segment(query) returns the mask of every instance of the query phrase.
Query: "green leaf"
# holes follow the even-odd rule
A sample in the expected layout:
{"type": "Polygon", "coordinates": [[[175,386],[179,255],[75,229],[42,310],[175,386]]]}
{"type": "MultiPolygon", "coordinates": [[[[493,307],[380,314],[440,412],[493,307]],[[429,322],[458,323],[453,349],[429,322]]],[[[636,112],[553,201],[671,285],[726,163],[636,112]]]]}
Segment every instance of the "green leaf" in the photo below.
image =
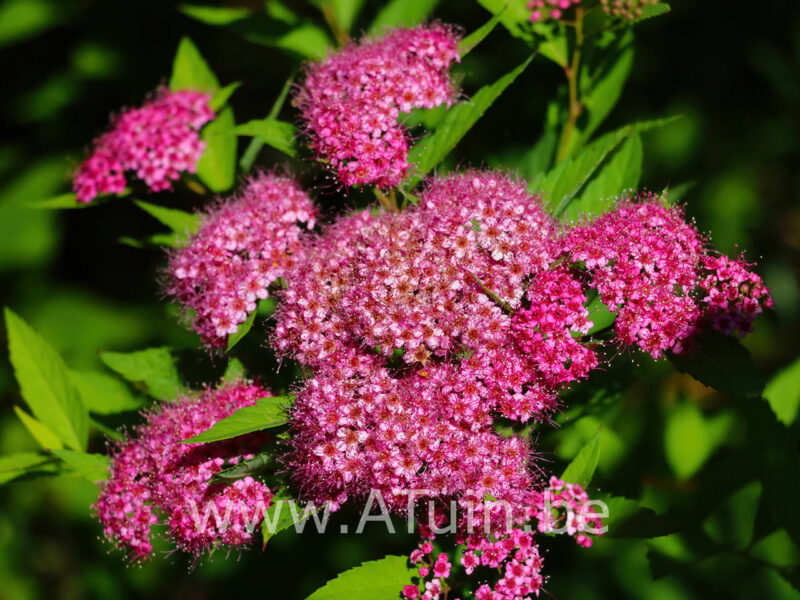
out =
{"type": "Polygon", "coordinates": [[[59,470],[54,458],[48,455],[35,453],[26,452],[8,455],[0,456],[0,484],[6,483],[13,480],[28,474],[45,473],[55,473],[59,470]]]}
{"type": "Polygon", "coordinates": [[[29,209],[56,210],[63,210],[82,209],[94,207],[102,204],[114,198],[121,198],[127,196],[132,191],[126,187],[120,194],[104,195],[99,196],[89,203],[78,202],[74,193],[67,193],[44,199],[11,203],[12,206],[29,209]]]}
{"type": "Polygon", "coordinates": [[[300,507],[298,501],[290,498],[282,497],[273,498],[273,502],[267,510],[261,525],[261,529],[263,542],[263,547],[265,548],[269,540],[280,532],[294,525],[299,524],[306,519],[319,511],[319,508],[308,505],[300,507]]]}
{"type": "Polygon", "coordinates": [[[269,47],[275,47],[292,52],[304,58],[313,59],[320,59],[326,56],[329,48],[333,47],[333,43],[327,33],[319,27],[311,23],[296,23],[288,24],[263,15],[254,15],[231,24],[229,29],[250,42],[269,47]]]}
{"type": "Polygon", "coordinates": [[[620,194],[626,190],[635,190],[638,186],[642,171],[643,157],[643,148],[640,134],[634,133],[609,157],[606,163],[586,186],[580,196],[571,201],[566,208],[563,215],[568,221],[574,220],[578,217],[584,215],[598,215],[613,205],[620,194]]]}
{"type": "Polygon", "coordinates": [[[365,0],[329,0],[333,10],[333,14],[338,27],[342,32],[346,33],[350,32],[363,7],[365,0]]]}
{"type": "Polygon", "coordinates": [[[417,575],[416,570],[407,567],[408,557],[389,555],[380,560],[365,562],[358,566],[340,574],[310,595],[306,600],[396,600],[399,596],[399,591],[410,582],[412,577],[417,575]]]}
{"type": "Polygon", "coordinates": [[[566,482],[578,484],[585,488],[590,483],[597,466],[599,459],[599,449],[600,431],[598,431],[588,443],[582,448],[578,454],[567,467],[561,476],[561,479],[566,482]]]}
{"type": "Polygon", "coordinates": [[[533,58],[531,55],[526,61],[491,85],[484,86],[469,100],[453,106],[446,114],[445,118],[434,133],[425,137],[410,150],[409,162],[416,165],[415,171],[407,180],[405,187],[410,189],[443,160],[503,92],[527,67],[533,58]]]}
{"type": "Polygon", "coordinates": [[[104,352],[100,354],[101,360],[111,369],[143,391],[160,400],[173,400],[181,393],[182,388],[175,363],[169,349],[165,347],[158,347],[130,353],[104,352]]]}
{"type": "Polygon", "coordinates": [[[729,414],[722,414],[707,421],[697,406],[689,401],[682,404],[669,414],[664,433],[664,444],[667,461],[675,474],[680,478],[686,479],[698,472],[728,432],[731,424],[731,418],[729,414]]]}
{"type": "Polygon", "coordinates": [[[241,82],[234,82],[215,92],[210,101],[209,102],[209,107],[216,112],[226,105],[229,99],[236,90],[241,86],[241,82]]]}
{"type": "Polygon", "coordinates": [[[533,38],[531,30],[528,25],[531,11],[527,9],[525,0],[478,0],[479,4],[492,14],[495,15],[501,14],[500,21],[513,36],[524,40],[530,42],[533,38]]]}
{"type": "Polygon", "coordinates": [[[486,23],[463,39],[459,45],[458,50],[459,54],[462,59],[472,50],[478,45],[493,31],[500,19],[506,7],[489,19],[486,23]]]}
{"type": "Polygon", "coordinates": [[[669,13],[671,10],[670,4],[658,2],[660,3],[647,5],[642,7],[642,15],[636,18],[631,22],[637,23],[669,13]]]}
{"type": "Polygon", "coordinates": [[[291,157],[297,157],[296,138],[298,134],[296,127],[293,124],[273,118],[266,118],[259,120],[254,120],[238,125],[232,130],[234,134],[239,135],[256,137],[263,142],[275,148],[291,157]]]}
{"type": "Polygon", "coordinates": [[[788,426],[795,422],[800,406],[800,357],[772,378],[766,386],[763,393],[763,397],[769,404],[779,421],[788,426]]]}
{"type": "Polygon", "coordinates": [[[184,37],[180,43],[173,64],[173,71],[168,85],[172,91],[187,89],[212,94],[218,90],[220,85],[218,80],[190,38],[184,37]]]}
{"type": "Polygon", "coordinates": [[[228,25],[234,22],[247,17],[252,13],[248,8],[230,7],[217,7],[200,5],[184,4],[179,6],[179,10],[186,15],[205,24],[217,26],[228,25]]]}
{"type": "Polygon", "coordinates": [[[602,301],[599,295],[595,295],[586,305],[589,312],[589,317],[593,324],[588,333],[591,334],[604,329],[612,325],[616,317],[616,313],[610,311],[608,307],[602,301]]]}
{"type": "Polygon", "coordinates": [[[283,425],[287,422],[286,411],[293,399],[290,395],[258,399],[256,405],[242,408],[228,417],[217,422],[209,429],[191,438],[182,441],[184,443],[200,443],[211,442],[228,439],[249,433],[283,425]]]}
{"type": "Polygon", "coordinates": [[[62,442],[49,428],[39,421],[17,406],[14,406],[14,411],[20,419],[25,427],[38,443],[46,450],[63,448],[62,442]]]}
{"type": "Polygon", "coordinates": [[[92,370],[78,371],[73,370],[70,374],[79,391],[84,404],[88,411],[97,414],[106,415],[138,410],[145,406],[146,402],[140,397],[134,394],[125,383],[114,377],[101,372],[92,370]]]}
{"type": "Polygon", "coordinates": [[[419,24],[427,19],[439,3],[440,0],[390,0],[380,11],[372,23],[368,30],[371,34],[380,33],[386,28],[403,27],[411,27],[419,24]]]}
{"type": "Polygon", "coordinates": [[[236,170],[237,138],[226,133],[235,127],[234,114],[232,108],[227,108],[219,114],[217,118],[203,129],[202,138],[206,143],[206,147],[197,165],[197,176],[214,192],[224,192],[234,185],[236,170]]]}
{"type": "Polygon", "coordinates": [[[229,351],[240,341],[247,335],[253,326],[257,311],[252,311],[245,321],[240,324],[236,332],[228,337],[227,351],[229,351]]]}
{"type": "Polygon", "coordinates": [[[11,362],[23,396],[34,416],[52,431],[68,447],[80,450],[86,447],[88,436],[88,416],[77,389],[69,376],[69,372],[60,355],[26,323],[10,309],[5,308],[5,318],[11,362]]]}
{"type": "Polygon", "coordinates": [[[763,390],[763,380],[747,349],[735,338],[713,331],[709,331],[695,339],[695,345],[690,353],[683,355],[669,354],[669,359],[680,372],[689,374],[702,383],[724,393],[739,397],[748,397],[757,395],[763,390]]]}
{"type": "Polygon", "coordinates": [[[69,450],[60,450],[56,449],[51,452],[63,461],[76,472],[75,473],[94,483],[107,479],[109,475],[108,470],[110,464],[110,460],[108,456],[81,452],[69,450]]]}
{"type": "Polygon", "coordinates": [[[232,358],[228,364],[222,378],[223,382],[230,383],[242,379],[246,374],[246,368],[240,360],[236,358],[232,358]]]}
{"type": "Polygon", "coordinates": [[[214,476],[214,481],[230,482],[231,480],[238,479],[260,473],[276,461],[269,452],[262,452],[257,454],[251,459],[243,461],[236,465],[218,472],[214,476]]]}
{"type": "Polygon", "coordinates": [[[161,223],[165,225],[177,234],[181,235],[192,234],[198,230],[200,223],[200,215],[194,213],[190,213],[177,209],[164,207],[135,199],[134,203],[161,223]]]}

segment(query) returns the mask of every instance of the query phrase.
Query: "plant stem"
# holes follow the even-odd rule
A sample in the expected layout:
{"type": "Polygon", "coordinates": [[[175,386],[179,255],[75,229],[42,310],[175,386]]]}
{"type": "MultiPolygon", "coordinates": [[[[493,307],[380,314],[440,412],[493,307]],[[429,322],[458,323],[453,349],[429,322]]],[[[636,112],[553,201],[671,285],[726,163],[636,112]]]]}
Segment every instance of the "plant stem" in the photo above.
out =
{"type": "Polygon", "coordinates": [[[557,163],[567,157],[570,139],[574,130],[577,120],[583,109],[578,90],[580,62],[582,47],[584,41],[583,30],[583,8],[578,5],[575,9],[575,47],[570,65],[564,69],[568,80],[569,96],[568,117],[560,141],[556,159],[557,163]]]}

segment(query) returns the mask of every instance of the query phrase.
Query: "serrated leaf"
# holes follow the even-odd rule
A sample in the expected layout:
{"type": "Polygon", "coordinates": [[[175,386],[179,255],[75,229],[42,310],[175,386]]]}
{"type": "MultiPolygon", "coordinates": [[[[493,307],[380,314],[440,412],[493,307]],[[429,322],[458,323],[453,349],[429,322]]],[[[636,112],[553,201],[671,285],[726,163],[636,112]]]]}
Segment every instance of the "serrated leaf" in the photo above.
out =
{"type": "Polygon", "coordinates": [[[641,175],[643,162],[643,148],[640,134],[634,133],[625,139],[622,145],[612,153],[578,197],[569,202],[563,213],[564,217],[569,221],[573,220],[580,216],[600,214],[613,205],[617,197],[625,190],[635,190],[638,186],[641,175]]]}
{"type": "Polygon", "coordinates": [[[493,103],[516,79],[527,67],[533,59],[532,55],[526,61],[494,83],[483,87],[470,100],[455,105],[446,114],[442,122],[434,133],[423,138],[410,151],[409,162],[417,166],[414,173],[408,177],[405,186],[410,189],[443,160],[493,103]]]}
{"type": "Polygon", "coordinates": [[[735,338],[713,331],[709,331],[696,338],[694,348],[687,354],[678,355],[670,354],[669,359],[679,371],[691,375],[700,382],[717,390],[738,397],[748,397],[757,395],[763,390],[763,380],[747,349],[735,338]]]}
{"type": "Polygon", "coordinates": [[[183,4],[179,6],[179,10],[188,16],[203,23],[210,25],[219,26],[227,25],[251,15],[251,11],[247,8],[233,7],[219,7],[188,4],[183,4]]]}
{"type": "Polygon", "coordinates": [[[134,200],[135,204],[154,218],[171,229],[175,233],[183,236],[194,233],[199,228],[200,222],[200,216],[194,213],[190,213],[177,209],[160,206],[139,200],[134,200]]]}
{"type": "Polygon", "coordinates": [[[88,416],[77,389],[70,378],[68,369],[59,354],[24,321],[12,311],[6,307],[5,318],[11,362],[24,399],[35,417],[51,430],[66,446],[79,450],[85,448],[88,440],[88,416]]]}
{"type": "Polygon", "coordinates": [[[273,499],[273,502],[267,510],[261,525],[263,547],[265,548],[270,539],[280,532],[301,522],[319,511],[317,507],[309,505],[300,507],[298,501],[290,498],[278,497],[273,499]]]}
{"type": "Polygon", "coordinates": [[[504,9],[489,19],[486,23],[460,41],[458,52],[462,59],[472,50],[484,40],[494,29],[498,23],[505,9],[504,9]]]}
{"type": "Polygon", "coordinates": [[[125,383],[114,377],[98,371],[90,370],[78,371],[72,370],[70,374],[73,381],[76,385],[87,410],[95,414],[106,415],[138,410],[145,406],[146,402],[131,391],[125,383]]]}
{"type": "Polygon", "coordinates": [[[439,3],[440,0],[392,0],[384,5],[368,29],[370,33],[381,33],[383,29],[387,28],[402,27],[412,27],[419,24],[428,19],[431,14],[439,3]]]}
{"type": "Polygon", "coordinates": [[[187,89],[212,94],[218,90],[220,86],[219,81],[204,59],[195,45],[190,38],[184,37],[179,44],[173,64],[173,71],[168,85],[172,91],[187,89]]]}
{"type": "Polygon", "coordinates": [[[263,142],[275,148],[291,157],[296,157],[297,153],[296,140],[298,133],[296,128],[293,124],[273,118],[265,118],[267,119],[254,120],[238,125],[233,129],[233,133],[237,135],[250,136],[256,137],[263,142]]]}
{"type": "Polygon", "coordinates": [[[63,449],[60,450],[56,449],[51,452],[63,461],[79,475],[93,483],[107,479],[110,460],[108,456],[75,451],[63,449]]]}
{"type": "Polygon", "coordinates": [[[330,581],[310,595],[306,600],[397,600],[400,590],[411,581],[411,578],[417,575],[416,570],[407,566],[408,558],[404,556],[396,556],[390,555],[379,560],[366,562],[354,568],[339,574],[336,578],[330,581]]]}
{"type": "Polygon", "coordinates": [[[576,483],[585,488],[590,482],[599,461],[599,449],[600,431],[598,431],[586,445],[582,448],[578,454],[567,467],[561,476],[562,480],[569,483],[576,483]]]}
{"type": "Polygon", "coordinates": [[[127,380],[135,384],[139,389],[160,400],[174,400],[181,392],[182,388],[175,363],[169,349],[165,347],[158,347],[130,353],[104,352],[100,354],[101,360],[111,369],[127,380]]]}
{"type": "Polygon", "coordinates": [[[246,460],[232,467],[220,471],[214,475],[214,480],[230,482],[230,480],[238,479],[261,472],[275,462],[273,456],[267,452],[262,452],[257,454],[251,459],[246,460]]]}
{"type": "Polygon", "coordinates": [[[203,129],[201,137],[206,143],[206,147],[197,165],[197,175],[209,189],[215,192],[222,192],[231,188],[235,182],[237,147],[237,138],[227,133],[235,127],[234,112],[230,107],[223,110],[218,117],[203,129]]]}
{"type": "Polygon", "coordinates": [[[201,443],[218,441],[232,438],[249,433],[283,425],[287,422],[286,410],[293,400],[289,395],[258,399],[256,405],[245,407],[237,411],[228,417],[217,422],[209,429],[191,438],[182,441],[182,443],[201,443]]]}
{"type": "Polygon", "coordinates": [[[770,406],[780,422],[787,426],[793,424],[800,408],[800,358],[785,368],[772,378],[764,389],[763,396],[770,406]]]}
{"type": "Polygon", "coordinates": [[[226,105],[233,93],[241,86],[241,82],[234,82],[216,91],[209,102],[209,107],[215,112],[219,111],[222,107],[226,105]]]}
{"type": "Polygon", "coordinates": [[[63,448],[63,444],[56,434],[55,434],[45,425],[17,406],[14,406],[14,411],[20,419],[23,424],[41,447],[47,450],[63,448]]]}

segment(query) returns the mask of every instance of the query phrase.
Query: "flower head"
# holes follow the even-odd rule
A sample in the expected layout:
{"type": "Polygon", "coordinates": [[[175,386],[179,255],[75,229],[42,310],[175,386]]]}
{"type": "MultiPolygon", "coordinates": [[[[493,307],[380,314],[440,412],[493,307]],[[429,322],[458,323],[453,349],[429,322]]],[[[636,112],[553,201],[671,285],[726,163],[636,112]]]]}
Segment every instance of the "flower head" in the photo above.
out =
{"type": "Polygon", "coordinates": [[[296,95],[302,118],[317,154],[346,186],[369,183],[384,187],[396,186],[407,171],[408,140],[403,127],[398,122],[401,113],[408,113],[414,108],[431,108],[452,102],[455,91],[447,73],[451,63],[458,60],[458,36],[451,27],[435,24],[389,31],[384,37],[351,44],[321,62],[309,65],[304,83],[296,95]]]}
{"type": "Polygon", "coordinates": [[[100,194],[121,194],[126,186],[125,173],[132,172],[137,179],[143,180],[151,191],[168,190],[183,171],[194,172],[205,147],[199,133],[203,125],[215,117],[209,105],[210,96],[199,92],[184,90],[173,92],[160,87],[153,97],[140,107],[127,110],[112,118],[111,129],[94,142],[92,151],[75,173],[73,186],[78,202],[87,203],[100,194]]]}
{"type": "Polygon", "coordinates": [[[286,177],[263,173],[250,179],[235,198],[219,203],[204,214],[199,231],[190,237],[186,246],[171,256],[168,269],[169,281],[166,291],[186,309],[194,312],[193,327],[210,346],[223,346],[229,334],[236,333],[238,327],[256,308],[258,300],[268,297],[270,285],[290,268],[297,259],[303,228],[313,228],[317,211],[307,194],[292,180],[286,177]]]}

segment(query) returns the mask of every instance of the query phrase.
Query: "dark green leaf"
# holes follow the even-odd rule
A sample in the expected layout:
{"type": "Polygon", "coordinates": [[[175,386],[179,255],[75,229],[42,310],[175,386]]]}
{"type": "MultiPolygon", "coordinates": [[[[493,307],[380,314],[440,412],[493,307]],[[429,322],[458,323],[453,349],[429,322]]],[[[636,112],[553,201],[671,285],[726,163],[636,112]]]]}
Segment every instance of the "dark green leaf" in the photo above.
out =
{"type": "Polygon", "coordinates": [[[459,45],[458,50],[459,54],[462,59],[472,50],[478,45],[492,32],[499,21],[505,9],[504,9],[489,19],[486,23],[463,39],[459,45]]]}
{"type": "Polygon", "coordinates": [[[376,17],[369,28],[370,33],[381,33],[383,29],[387,28],[402,27],[411,27],[419,24],[427,19],[439,3],[440,0],[390,0],[381,10],[376,17]]]}
{"type": "Polygon", "coordinates": [[[188,4],[179,5],[179,10],[190,17],[206,24],[218,26],[227,25],[251,15],[251,11],[247,8],[233,7],[219,7],[188,4]]]}
{"type": "Polygon", "coordinates": [[[448,111],[443,121],[434,133],[422,139],[410,151],[409,162],[416,165],[415,173],[408,178],[405,187],[411,188],[444,159],[501,94],[525,69],[534,57],[529,57],[526,61],[491,85],[484,86],[469,100],[454,106],[448,111]]]}
{"type": "Polygon", "coordinates": [[[699,336],[692,351],[684,355],[669,354],[669,359],[678,370],[691,375],[703,384],[734,396],[745,397],[758,395],[763,388],[763,380],[747,349],[735,338],[711,331],[699,336]]]}
{"type": "Polygon", "coordinates": [[[394,556],[390,555],[382,559],[363,563],[359,566],[342,573],[309,596],[306,600],[397,600],[400,590],[411,581],[411,578],[417,575],[416,570],[408,567],[408,558],[404,556],[394,556]]]}
{"type": "Polygon", "coordinates": [[[311,505],[306,505],[301,507],[298,501],[289,498],[277,497],[273,501],[266,513],[261,528],[263,544],[265,548],[269,540],[280,532],[300,523],[312,515],[316,513],[319,509],[311,505]]]}
{"type": "Polygon", "coordinates": [[[529,26],[530,12],[527,8],[525,2],[504,0],[478,0],[479,4],[493,15],[501,15],[500,21],[514,37],[517,37],[530,42],[533,38],[532,33],[529,26]]]}
{"type": "Polygon", "coordinates": [[[206,147],[197,165],[197,176],[214,192],[221,192],[230,189],[233,185],[235,180],[237,148],[237,137],[226,134],[236,126],[232,108],[227,108],[219,114],[217,118],[203,129],[202,138],[206,143],[206,147]]]}
{"type": "Polygon", "coordinates": [[[240,341],[245,337],[252,327],[257,313],[258,312],[252,311],[245,321],[240,324],[236,332],[228,337],[227,350],[229,351],[240,341]]]}
{"type": "Polygon", "coordinates": [[[228,481],[254,475],[262,472],[275,462],[271,454],[267,452],[263,452],[258,454],[253,458],[242,462],[232,467],[223,470],[214,475],[214,479],[221,481],[228,481]]]}
{"type": "Polygon", "coordinates": [[[102,352],[99,356],[108,367],[153,397],[163,400],[173,400],[181,393],[182,389],[175,362],[168,348],[160,347],[130,353],[102,352]]]}
{"type": "Polygon", "coordinates": [[[5,318],[11,362],[24,399],[34,415],[69,447],[79,450],[85,448],[88,440],[88,416],[77,389],[70,378],[68,369],[59,354],[26,323],[10,309],[5,308],[5,318]]]}
{"type": "Polygon", "coordinates": [[[287,422],[286,410],[293,400],[289,395],[258,399],[256,405],[243,408],[237,411],[228,417],[217,422],[209,429],[193,437],[183,441],[183,443],[198,443],[211,442],[228,439],[249,433],[283,425],[287,422]]]}

